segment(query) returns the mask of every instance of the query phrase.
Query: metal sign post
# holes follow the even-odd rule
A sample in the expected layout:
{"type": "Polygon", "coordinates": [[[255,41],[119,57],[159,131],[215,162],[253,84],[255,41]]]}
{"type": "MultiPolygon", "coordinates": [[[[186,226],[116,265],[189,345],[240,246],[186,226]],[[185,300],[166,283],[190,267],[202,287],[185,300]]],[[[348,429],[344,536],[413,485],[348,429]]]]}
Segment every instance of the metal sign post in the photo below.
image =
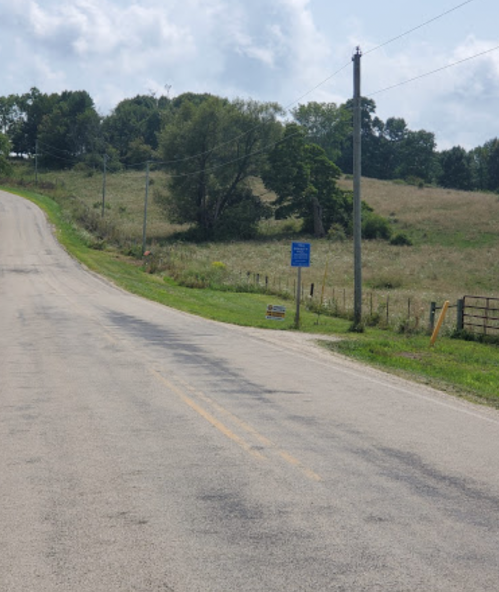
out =
{"type": "Polygon", "coordinates": [[[310,267],[310,259],[311,247],[310,243],[293,242],[291,246],[291,266],[298,268],[297,284],[296,303],[295,328],[298,329],[300,322],[300,309],[301,287],[301,267],[310,267]]]}

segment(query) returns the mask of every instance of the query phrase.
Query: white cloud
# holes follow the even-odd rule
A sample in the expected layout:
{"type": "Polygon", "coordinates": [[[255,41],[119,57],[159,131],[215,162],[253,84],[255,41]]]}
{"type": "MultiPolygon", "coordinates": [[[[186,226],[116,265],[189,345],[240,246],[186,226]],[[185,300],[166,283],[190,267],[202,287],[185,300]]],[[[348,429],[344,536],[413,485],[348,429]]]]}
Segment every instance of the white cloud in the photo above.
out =
{"type": "MultiPolygon", "coordinates": [[[[102,111],[107,112],[123,98],[149,92],[162,93],[166,84],[172,85],[172,96],[189,91],[276,101],[286,106],[303,96],[301,103],[309,100],[343,102],[352,96],[352,72],[350,67],[324,84],[316,86],[343,65],[349,65],[355,46],[360,45],[365,52],[384,41],[378,35],[403,32],[408,23],[367,22],[361,9],[333,6],[329,0],[60,0],[0,0],[2,15],[0,23],[0,56],[4,65],[4,74],[0,79],[0,95],[25,92],[35,85],[45,92],[59,92],[65,89],[86,89],[102,111]]],[[[499,56],[497,52],[441,73],[375,96],[379,117],[404,116],[412,129],[424,128],[435,132],[443,144],[458,140],[469,145],[476,138],[494,134],[495,114],[499,82],[499,56]]],[[[363,60],[363,92],[367,94],[490,48],[494,44],[478,34],[460,39],[455,33],[451,44],[429,33],[419,34],[365,56],[363,60]]],[[[367,6],[370,16],[391,14],[388,4],[382,2],[377,10],[367,6]]]]}

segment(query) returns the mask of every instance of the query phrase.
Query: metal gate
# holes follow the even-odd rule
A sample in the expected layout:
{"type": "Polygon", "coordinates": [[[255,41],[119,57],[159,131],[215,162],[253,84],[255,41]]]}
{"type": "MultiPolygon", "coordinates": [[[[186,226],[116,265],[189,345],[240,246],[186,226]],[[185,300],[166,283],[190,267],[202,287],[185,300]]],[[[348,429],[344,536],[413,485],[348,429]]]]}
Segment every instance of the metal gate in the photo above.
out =
{"type": "Polygon", "coordinates": [[[484,297],[467,295],[463,297],[462,312],[462,328],[471,332],[487,335],[499,335],[499,298],[484,297]]]}

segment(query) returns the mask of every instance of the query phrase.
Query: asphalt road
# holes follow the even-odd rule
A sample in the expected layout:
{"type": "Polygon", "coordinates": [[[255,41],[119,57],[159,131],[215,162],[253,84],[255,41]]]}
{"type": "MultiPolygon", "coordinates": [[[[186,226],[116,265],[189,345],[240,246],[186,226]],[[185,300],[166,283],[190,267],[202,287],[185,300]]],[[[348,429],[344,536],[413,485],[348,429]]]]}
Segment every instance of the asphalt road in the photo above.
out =
{"type": "Polygon", "coordinates": [[[389,592],[466,592],[499,590],[499,414],[334,357],[291,335],[236,328],[193,317],[130,295],[85,270],[58,246],[42,213],[32,203],[0,191],[0,591],[5,592],[298,592],[389,592]]]}

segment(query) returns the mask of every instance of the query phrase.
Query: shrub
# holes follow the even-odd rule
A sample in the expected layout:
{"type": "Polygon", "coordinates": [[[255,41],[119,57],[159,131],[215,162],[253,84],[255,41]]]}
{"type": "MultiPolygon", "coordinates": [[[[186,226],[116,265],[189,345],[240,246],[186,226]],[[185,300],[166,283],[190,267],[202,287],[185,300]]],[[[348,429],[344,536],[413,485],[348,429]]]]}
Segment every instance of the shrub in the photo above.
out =
{"type": "Polygon", "coordinates": [[[297,234],[301,232],[302,225],[302,221],[298,219],[294,218],[289,218],[282,224],[281,229],[282,233],[297,234]]]}
{"type": "Polygon", "coordinates": [[[412,186],[416,186],[420,189],[422,189],[425,187],[425,183],[423,179],[419,177],[412,175],[408,175],[405,180],[407,184],[412,186]]]}
{"type": "Polygon", "coordinates": [[[377,214],[369,213],[364,219],[362,223],[362,235],[364,239],[372,240],[376,239],[389,240],[392,232],[389,221],[385,218],[377,214]]]}
{"type": "Polygon", "coordinates": [[[342,242],[347,238],[345,229],[339,224],[333,224],[328,231],[327,236],[328,240],[335,242],[342,242]]]}
{"type": "Polygon", "coordinates": [[[215,261],[211,264],[214,269],[224,270],[226,269],[226,265],[222,262],[218,261],[215,261]]]}
{"type": "Polygon", "coordinates": [[[398,234],[391,238],[390,243],[391,245],[400,246],[412,246],[412,242],[406,234],[402,233],[398,233],[398,234]]]}

